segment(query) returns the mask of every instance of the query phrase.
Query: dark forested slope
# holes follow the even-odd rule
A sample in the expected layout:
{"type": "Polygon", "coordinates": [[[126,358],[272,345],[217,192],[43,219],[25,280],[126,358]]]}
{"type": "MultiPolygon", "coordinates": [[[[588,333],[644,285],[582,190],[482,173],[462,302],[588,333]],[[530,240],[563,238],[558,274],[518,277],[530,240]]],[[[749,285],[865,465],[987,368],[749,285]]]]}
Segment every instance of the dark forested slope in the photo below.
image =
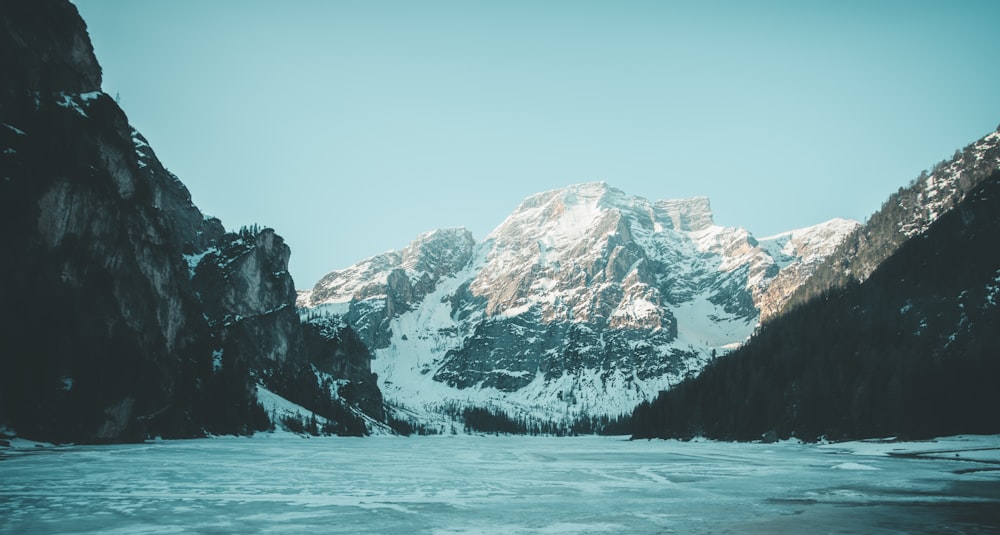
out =
{"type": "Polygon", "coordinates": [[[963,196],[961,201],[922,232],[905,241],[861,283],[854,280],[833,288],[765,325],[745,346],[708,366],[701,375],[659,395],[653,402],[640,405],[633,413],[634,437],[684,438],[699,435],[721,439],[749,440],[795,436],[807,440],[898,435],[913,438],[960,433],[1000,433],[1000,333],[1000,178],[1000,172],[994,172],[963,196]]]}
{"type": "Polygon", "coordinates": [[[946,213],[963,200],[965,196],[1000,168],[1000,130],[993,132],[957,151],[951,159],[938,162],[930,172],[924,171],[908,185],[897,189],[861,227],[842,241],[832,255],[827,256],[810,277],[792,293],[782,310],[787,312],[832,289],[842,287],[850,283],[863,281],[886,259],[911,238],[924,232],[941,215],[946,213]]]}

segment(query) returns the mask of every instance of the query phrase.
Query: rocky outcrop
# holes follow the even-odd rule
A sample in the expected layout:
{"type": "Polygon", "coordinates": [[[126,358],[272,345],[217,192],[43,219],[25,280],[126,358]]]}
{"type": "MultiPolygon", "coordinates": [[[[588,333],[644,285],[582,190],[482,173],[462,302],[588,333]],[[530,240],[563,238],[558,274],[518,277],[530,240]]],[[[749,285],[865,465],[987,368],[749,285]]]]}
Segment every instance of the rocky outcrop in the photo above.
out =
{"type": "Polygon", "coordinates": [[[706,229],[714,224],[709,199],[705,197],[695,197],[690,199],[668,200],[659,201],[653,204],[659,220],[668,219],[672,224],[671,228],[675,230],[692,232],[706,229]]]}
{"type": "Polygon", "coordinates": [[[349,404],[358,408],[365,414],[383,423],[386,418],[383,397],[377,385],[377,377],[371,370],[371,355],[364,343],[353,329],[339,320],[317,316],[303,319],[303,327],[306,350],[313,364],[319,372],[338,379],[337,395],[349,404]]]}
{"type": "Polygon", "coordinates": [[[825,223],[804,229],[796,230],[761,240],[762,246],[768,249],[779,270],[765,287],[755,288],[754,301],[760,312],[761,322],[765,322],[780,312],[796,290],[808,280],[844,239],[858,230],[861,226],[857,221],[842,219],[835,219],[825,223]]]}
{"type": "Polygon", "coordinates": [[[205,309],[205,314],[218,346],[217,363],[224,371],[228,365],[246,370],[260,386],[297,404],[321,418],[325,432],[354,435],[367,433],[366,418],[379,422],[386,420],[382,399],[370,367],[370,355],[353,330],[345,324],[338,329],[325,328],[317,317],[303,323],[295,308],[296,292],[288,268],[290,250],[281,237],[269,228],[245,227],[234,233],[214,234],[210,226],[197,236],[209,246],[203,251],[185,256],[192,270],[192,284],[205,309]]]}
{"type": "Polygon", "coordinates": [[[0,46],[5,52],[0,59],[0,69],[4,74],[0,84],[0,113],[7,114],[18,109],[17,102],[30,93],[47,94],[59,93],[76,94],[100,91],[102,75],[83,21],[75,7],[68,2],[56,0],[12,0],[4,4],[0,20],[0,46]]]}
{"type": "Polygon", "coordinates": [[[467,266],[471,261],[475,243],[470,232],[463,228],[438,230],[421,235],[401,251],[391,251],[375,256],[345,270],[333,271],[322,278],[310,292],[305,293],[298,302],[299,306],[310,308],[322,307],[343,318],[371,348],[384,348],[389,345],[392,335],[390,321],[408,311],[434,291],[441,280],[453,276],[467,266]]]}
{"type": "Polygon", "coordinates": [[[629,379],[644,381],[686,371],[684,359],[699,357],[691,352],[669,349],[677,333],[658,329],[615,329],[597,330],[585,323],[561,322],[544,322],[537,315],[525,314],[507,318],[495,318],[477,323],[474,332],[462,341],[461,346],[446,353],[432,379],[458,389],[489,388],[509,393],[524,389],[539,379],[546,384],[570,383],[557,389],[556,395],[591,398],[592,409],[601,413],[599,395],[605,388],[593,392],[581,392],[572,385],[588,374],[598,387],[614,382],[627,385],[629,379]],[[667,359],[658,348],[668,348],[667,359]]]}
{"type": "Polygon", "coordinates": [[[225,231],[221,221],[215,218],[207,217],[193,204],[190,193],[181,181],[161,164],[152,148],[142,134],[130,127],[132,145],[137,159],[137,165],[146,178],[151,189],[153,206],[169,215],[168,224],[172,232],[182,244],[185,253],[196,253],[207,250],[225,231]]]}
{"type": "Polygon", "coordinates": [[[296,296],[293,282],[287,270],[290,250],[281,238],[271,229],[244,229],[237,233],[225,234],[218,239],[213,246],[199,255],[190,258],[196,262],[192,279],[194,287],[204,305],[210,325],[218,331],[221,344],[235,347],[247,365],[257,369],[285,365],[305,366],[307,360],[303,345],[302,331],[294,305],[296,296]]]}

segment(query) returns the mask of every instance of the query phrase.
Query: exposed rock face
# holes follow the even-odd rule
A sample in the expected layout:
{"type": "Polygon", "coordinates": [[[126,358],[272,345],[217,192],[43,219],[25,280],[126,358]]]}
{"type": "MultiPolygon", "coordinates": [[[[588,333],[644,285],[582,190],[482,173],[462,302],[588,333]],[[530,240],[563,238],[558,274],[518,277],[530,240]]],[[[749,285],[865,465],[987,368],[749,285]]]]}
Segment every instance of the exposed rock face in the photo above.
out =
{"type": "Polygon", "coordinates": [[[371,258],[344,270],[334,271],[323,277],[316,285],[309,298],[310,302],[340,302],[344,296],[356,296],[360,299],[389,295],[385,292],[387,287],[395,293],[394,299],[398,306],[405,306],[427,294],[441,278],[450,276],[469,262],[474,244],[471,234],[465,229],[444,229],[423,234],[401,251],[390,251],[371,258]],[[421,274],[416,280],[403,280],[407,272],[421,274]]]}
{"type": "Polygon", "coordinates": [[[73,94],[101,91],[101,72],[83,22],[74,6],[67,2],[54,0],[12,0],[4,4],[0,24],[0,46],[5,52],[0,59],[0,69],[5,74],[0,82],[3,99],[1,111],[7,113],[16,107],[12,105],[27,92],[49,93],[62,92],[73,94]]]}
{"type": "Polygon", "coordinates": [[[365,414],[379,421],[385,421],[385,412],[382,394],[377,385],[377,377],[371,370],[371,354],[355,331],[342,321],[319,317],[308,318],[303,321],[306,349],[313,363],[319,371],[332,377],[340,378],[337,392],[339,396],[351,405],[357,407],[365,414]]]}
{"type": "Polygon", "coordinates": [[[226,234],[219,238],[215,246],[193,258],[199,260],[194,270],[193,284],[204,305],[211,325],[219,330],[222,345],[235,344],[240,354],[248,356],[245,362],[255,368],[287,364],[306,365],[306,355],[303,349],[302,332],[294,306],[295,298],[294,284],[287,271],[290,250],[271,228],[256,232],[245,230],[235,234],[226,234]]]}
{"type": "Polygon", "coordinates": [[[339,400],[315,400],[320,391],[305,348],[301,325],[294,308],[295,290],[287,271],[289,250],[273,231],[227,235],[220,221],[205,217],[192,203],[188,190],[162,166],[144,138],[132,128],[114,101],[100,90],[101,76],[82,20],[68,1],[8,2],[0,12],[0,45],[4,74],[0,83],[0,224],[9,229],[5,262],[0,263],[0,425],[36,439],[79,442],[137,440],[153,435],[190,437],[204,432],[241,433],[268,426],[267,416],[257,404],[257,381],[273,380],[279,394],[318,406],[330,406],[339,400]]]}
{"type": "Polygon", "coordinates": [[[168,224],[172,232],[182,244],[185,252],[197,252],[207,250],[216,239],[225,232],[222,223],[218,219],[206,217],[193,203],[189,191],[177,177],[163,166],[142,134],[130,127],[131,139],[138,165],[151,187],[153,206],[169,215],[168,224]]]}
{"type": "Polygon", "coordinates": [[[390,252],[327,275],[298,304],[339,317],[355,327],[375,354],[383,392],[394,403],[431,410],[458,404],[499,404],[509,410],[548,419],[623,412],[704,366],[714,356],[743,341],[757,325],[760,309],[770,305],[769,284],[786,269],[807,273],[825,250],[821,243],[838,241],[851,226],[832,223],[759,242],[744,229],[715,226],[707,198],[652,202],[627,195],[603,183],[590,183],[532,195],[481,243],[475,244],[464,230],[439,231],[421,237],[402,253],[390,252]],[[421,263],[403,261],[418,257],[431,260],[421,263]]]}
{"type": "Polygon", "coordinates": [[[409,310],[435,289],[440,280],[452,276],[470,262],[475,242],[467,229],[445,229],[422,234],[402,251],[391,251],[371,258],[344,270],[334,271],[324,276],[299,304],[305,306],[321,303],[330,305],[348,303],[343,317],[371,348],[384,348],[389,345],[392,334],[389,324],[392,319],[409,310]]]}
{"type": "Polygon", "coordinates": [[[862,226],[854,220],[835,219],[820,225],[785,233],[762,240],[779,267],[780,271],[769,283],[766,288],[760,288],[755,292],[754,300],[760,310],[761,322],[766,321],[780,311],[794,292],[808,280],[823,261],[832,254],[845,237],[849,236],[862,226]]]}
{"type": "Polygon", "coordinates": [[[710,207],[710,203],[708,197],[696,197],[691,199],[658,201],[653,205],[660,220],[669,219],[672,224],[671,228],[675,230],[692,232],[706,229],[714,224],[710,207]]]}
{"type": "Polygon", "coordinates": [[[228,366],[244,367],[264,387],[312,411],[324,420],[326,430],[340,434],[364,434],[367,427],[364,416],[383,423],[385,417],[381,394],[370,368],[370,354],[347,324],[331,329],[318,317],[302,323],[295,308],[296,292],[288,270],[289,248],[272,229],[243,228],[239,232],[214,235],[214,226],[210,225],[196,237],[210,246],[202,252],[185,255],[193,272],[192,283],[205,308],[206,317],[216,336],[222,368],[228,366]]]}
{"type": "Polygon", "coordinates": [[[210,334],[180,255],[181,242],[171,229],[170,216],[153,205],[153,188],[134,151],[127,119],[111,98],[100,92],[100,74],[83,24],[72,4],[47,2],[12,4],[0,14],[5,62],[12,68],[4,74],[0,122],[0,219],[8,230],[8,260],[0,269],[0,295],[4,303],[0,337],[3,378],[0,384],[0,418],[24,434],[59,440],[100,441],[142,438],[148,433],[171,435],[197,433],[198,404],[203,395],[194,385],[211,372],[210,334]]]}

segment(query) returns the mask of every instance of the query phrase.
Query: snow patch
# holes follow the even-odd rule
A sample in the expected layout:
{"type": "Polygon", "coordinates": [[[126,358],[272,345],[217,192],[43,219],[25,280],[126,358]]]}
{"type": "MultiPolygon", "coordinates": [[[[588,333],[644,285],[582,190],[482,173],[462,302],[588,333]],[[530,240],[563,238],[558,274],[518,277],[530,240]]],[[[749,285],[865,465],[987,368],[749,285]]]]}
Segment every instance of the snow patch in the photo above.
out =
{"type": "Polygon", "coordinates": [[[84,109],[94,100],[100,97],[103,93],[98,90],[93,92],[88,92],[75,94],[71,93],[59,93],[59,100],[55,101],[56,105],[72,110],[81,116],[86,118],[88,116],[84,109]]]}
{"type": "Polygon", "coordinates": [[[833,469],[844,470],[867,471],[877,471],[882,469],[875,467],[859,463],[851,462],[842,463],[832,466],[833,469]]]}
{"type": "Polygon", "coordinates": [[[1000,270],[998,270],[995,275],[992,281],[986,285],[986,296],[985,296],[983,308],[997,306],[997,296],[1000,295],[1000,270]]]}
{"type": "Polygon", "coordinates": [[[204,257],[213,254],[218,254],[219,252],[218,247],[211,247],[201,252],[188,255],[183,255],[184,260],[187,262],[190,275],[193,276],[198,266],[204,257]]]}
{"type": "Polygon", "coordinates": [[[0,122],[0,126],[1,125],[13,132],[14,134],[22,136],[26,136],[25,132],[7,123],[0,122]]]}

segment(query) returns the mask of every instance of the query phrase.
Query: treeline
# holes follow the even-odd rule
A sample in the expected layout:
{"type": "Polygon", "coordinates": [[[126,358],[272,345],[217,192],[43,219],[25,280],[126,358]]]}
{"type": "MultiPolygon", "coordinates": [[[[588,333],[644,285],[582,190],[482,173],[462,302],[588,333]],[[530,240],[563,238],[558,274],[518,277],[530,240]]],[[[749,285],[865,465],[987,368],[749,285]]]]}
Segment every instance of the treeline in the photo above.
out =
{"type": "Polygon", "coordinates": [[[545,436],[612,435],[622,435],[630,433],[629,415],[610,416],[602,415],[595,416],[587,415],[561,421],[542,419],[526,415],[513,416],[502,409],[495,407],[464,407],[452,406],[445,409],[445,413],[463,423],[465,433],[473,433],[545,436]]]}
{"type": "Polygon", "coordinates": [[[632,432],[635,438],[687,438],[698,436],[729,440],[796,437],[805,440],[893,436],[920,438],[961,433],[1000,433],[1000,348],[1000,214],[1000,173],[995,172],[958,206],[940,218],[926,233],[906,242],[863,283],[852,282],[828,292],[763,326],[744,347],[712,363],[697,377],[659,395],[653,402],[640,404],[632,415],[632,432]]]}
{"type": "Polygon", "coordinates": [[[296,417],[286,416],[279,418],[280,422],[293,432],[315,435],[366,436],[368,432],[364,420],[353,412],[339,396],[330,378],[318,380],[317,375],[311,366],[291,370],[284,368],[274,367],[257,372],[257,379],[271,391],[280,392],[288,400],[310,411],[311,415],[296,417]],[[327,420],[321,424],[314,416],[318,415],[327,420]]]}

